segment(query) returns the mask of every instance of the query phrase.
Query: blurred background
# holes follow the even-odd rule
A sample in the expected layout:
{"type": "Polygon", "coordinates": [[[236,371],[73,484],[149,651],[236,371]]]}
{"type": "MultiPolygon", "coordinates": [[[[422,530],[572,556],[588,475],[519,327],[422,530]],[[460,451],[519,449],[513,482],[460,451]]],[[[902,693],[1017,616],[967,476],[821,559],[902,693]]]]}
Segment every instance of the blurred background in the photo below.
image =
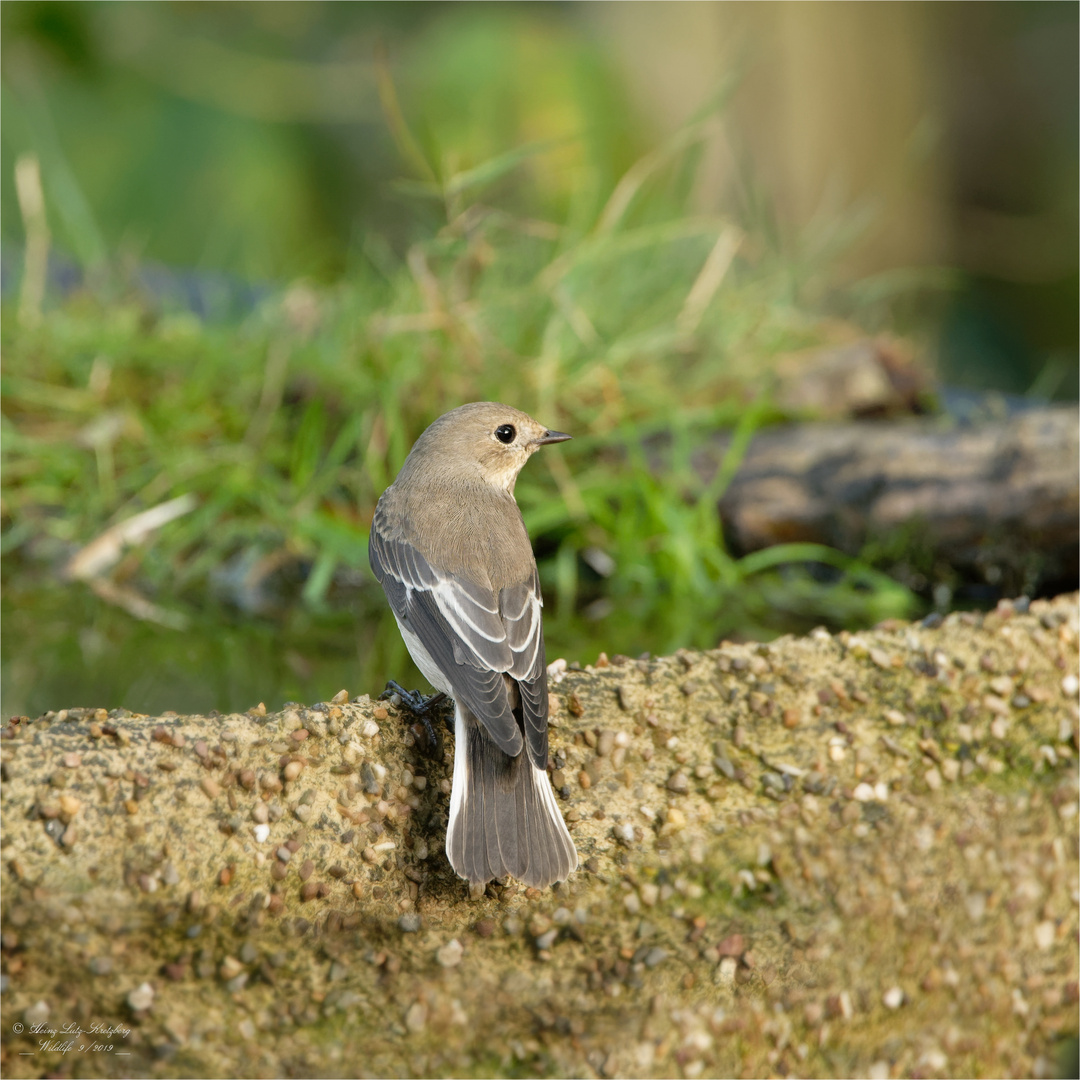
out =
{"type": "Polygon", "coordinates": [[[715,508],[760,429],[821,416],[782,386],[792,359],[866,340],[890,341],[910,388],[900,409],[954,423],[1076,400],[1078,384],[1078,11],[1071,3],[134,3],[5,1],[0,7],[0,231],[3,277],[3,711],[13,714],[84,704],[147,711],[235,710],[379,690],[388,676],[421,686],[366,566],[366,534],[375,502],[425,424],[464,400],[505,399],[576,439],[528,468],[517,491],[541,563],[549,656],[592,662],[600,650],[634,655],[827,626],[852,627],[1050,587],[1041,577],[972,582],[910,542],[882,536],[851,551],[795,543],[747,553],[727,539],[715,508]],[[728,433],[711,471],[698,456],[719,431],[728,433]]]}

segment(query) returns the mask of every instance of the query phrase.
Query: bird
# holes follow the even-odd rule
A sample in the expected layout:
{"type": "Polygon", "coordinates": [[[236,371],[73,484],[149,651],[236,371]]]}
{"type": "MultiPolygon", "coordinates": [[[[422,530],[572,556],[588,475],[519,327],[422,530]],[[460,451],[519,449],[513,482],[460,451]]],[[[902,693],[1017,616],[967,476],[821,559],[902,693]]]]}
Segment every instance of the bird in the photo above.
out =
{"type": "Polygon", "coordinates": [[[547,772],[549,701],[541,611],[543,602],[534,555],[514,491],[517,476],[532,454],[542,447],[570,439],[571,435],[549,429],[516,408],[493,402],[471,402],[439,417],[419,436],[392,485],[380,497],[373,516],[369,546],[369,563],[384,591],[410,655],[431,686],[454,702],[454,763],[445,850],[452,869],[475,888],[507,875],[539,889],[566,879],[578,866],[578,854],[558,807],[547,772]]]}

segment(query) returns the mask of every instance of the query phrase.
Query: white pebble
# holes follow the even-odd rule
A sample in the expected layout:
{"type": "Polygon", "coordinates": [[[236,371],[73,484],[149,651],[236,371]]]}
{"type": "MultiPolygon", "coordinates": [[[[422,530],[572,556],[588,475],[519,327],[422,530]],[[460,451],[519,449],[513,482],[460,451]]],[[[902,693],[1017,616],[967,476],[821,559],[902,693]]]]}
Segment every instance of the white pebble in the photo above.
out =
{"type": "Polygon", "coordinates": [[[900,987],[894,986],[885,992],[882,999],[885,1006],[890,1009],[897,1009],[904,1003],[904,992],[900,987]]]}
{"type": "Polygon", "coordinates": [[[253,831],[255,839],[257,843],[263,843],[268,839],[270,831],[268,824],[262,823],[255,826],[253,831]]]}
{"type": "Polygon", "coordinates": [[[874,786],[874,794],[877,801],[883,802],[887,801],[889,793],[888,785],[884,781],[879,781],[874,786]]]}
{"type": "Polygon", "coordinates": [[[440,965],[447,968],[456,966],[460,963],[463,957],[464,949],[458,939],[454,938],[449,941],[438,949],[436,953],[436,959],[440,965]]]}
{"type": "Polygon", "coordinates": [[[863,802],[872,801],[875,797],[874,789],[870,784],[863,782],[857,785],[853,792],[853,798],[858,801],[863,802]]]}
{"type": "Polygon", "coordinates": [[[127,1001],[130,1007],[135,1011],[142,1011],[150,1008],[154,999],[154,989],[148,982],[144,982],[138,987],[130,992],[127,996],[127,1001]]]}
{"type": "Polygon", "coordinates": [[[1048,950],[1053,945],[1056,934],[1056,924],[1051,920],[1046,920],[1039,923],[1035,928],[1034,932],[1036,945],[1041,950],[1048,950]]]}
{"type": "Polygon", "coordinates": [[[366,720],[361,729],[361,734],[365,737],[369,738],[373,737],[379,733],[379,725],[372,720],[366,720]]]}
{"type": "Polygon", "coordinates": [[[1080,691],[1080,680],[1074,675],[1071,674],[1064,677],[1061,682],[1062,691],[1067,696],[1076,696],[1080,691]]]}
{"type": "Polygon", "coordinates": [[[965,899],[965,903],[969,916],[973,922],[979,922],[984,918],[987,908],[987,898],[986,894],[980,891],[969,893],[965,899]]]}
{"type": "Polygon", "coordinates": [[[46,1023],[51,1011],[49,1004],[43,1000],[39,1000],[37,1003],[27,1008],[23,1015],[23,1019],[27,1025],[32,1027],[46,1023]]]}
{"type": "Polygon", "coordinates": [[[713,980],[719,985],[724,986],[733,986],[735,976],[737,969],[737,960],[733,957],[726,957],[721,960],[713,980]]]}
{"type": "Polygon", "coordinates": [[[948,1065],[948,1059],[945,1053],[936,1047],[932,1047],[924,1052],[918,1060],[919,1065],[936,1072],[944,1072],[948,1065]]]}

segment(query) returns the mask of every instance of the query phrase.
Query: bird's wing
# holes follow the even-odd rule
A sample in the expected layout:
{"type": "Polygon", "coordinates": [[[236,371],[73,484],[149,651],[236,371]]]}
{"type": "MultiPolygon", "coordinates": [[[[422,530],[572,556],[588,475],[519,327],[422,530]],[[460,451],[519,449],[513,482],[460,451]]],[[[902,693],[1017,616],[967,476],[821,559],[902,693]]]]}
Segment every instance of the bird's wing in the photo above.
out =
{"type": "MultiPolygon", "coordinates": [[[[447,676],[456,697],[478,717],[497,746],[512,757],[519,754],[524,744],[507,693],[504,672],[514,677],[516,655],[507,635],[497,599],[492,591],[458,576],[435,569],[408,541],[389,537],[381,530],[378,512],[370,534],[369,559],[373,572],[382,585],[396,617],[414,632],[440,670],[447,676]]],[[[532,647],[528,640],[523,640],[523,649],[532,647]]]]}
{"type": "Polygon", "coordinates": [[[541,612],[542,600],[538,576],[534,565],[530,578],[516,585],[502,589],[499,594],[499,611],[512,657],[512,664],[508,672],[518,683],[525,734],[532,758],[537,767],[545,768],[547,760],[547,734],[548,700],[545,654],[541,612]]]}

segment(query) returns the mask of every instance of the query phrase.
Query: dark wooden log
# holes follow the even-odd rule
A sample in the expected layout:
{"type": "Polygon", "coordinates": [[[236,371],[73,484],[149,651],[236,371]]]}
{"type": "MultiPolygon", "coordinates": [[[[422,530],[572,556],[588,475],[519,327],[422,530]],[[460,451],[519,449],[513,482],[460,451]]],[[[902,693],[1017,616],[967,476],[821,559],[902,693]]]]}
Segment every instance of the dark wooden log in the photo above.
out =
{"type": "MultiPolygon", "coordinates": [[[[736,551],[746,552],[785,542],[812,540],[857,555],[868,543],[903,537],[967,580],[987,582],[1007,594],[1042,594],[1064,582],[1075,589],[1080,543],[1080,441],[1076,406],[1036,409],[997,421],[967,426],[936,418],[803,424],[766,429],[757,434],[719,506],[728,541],[736,551]]],[[[727,444],[720,437],[694,462],[703,479],[711,478],[727,444]]],[[[933,579],[913,584],[932,587],[933,579]]]]}

